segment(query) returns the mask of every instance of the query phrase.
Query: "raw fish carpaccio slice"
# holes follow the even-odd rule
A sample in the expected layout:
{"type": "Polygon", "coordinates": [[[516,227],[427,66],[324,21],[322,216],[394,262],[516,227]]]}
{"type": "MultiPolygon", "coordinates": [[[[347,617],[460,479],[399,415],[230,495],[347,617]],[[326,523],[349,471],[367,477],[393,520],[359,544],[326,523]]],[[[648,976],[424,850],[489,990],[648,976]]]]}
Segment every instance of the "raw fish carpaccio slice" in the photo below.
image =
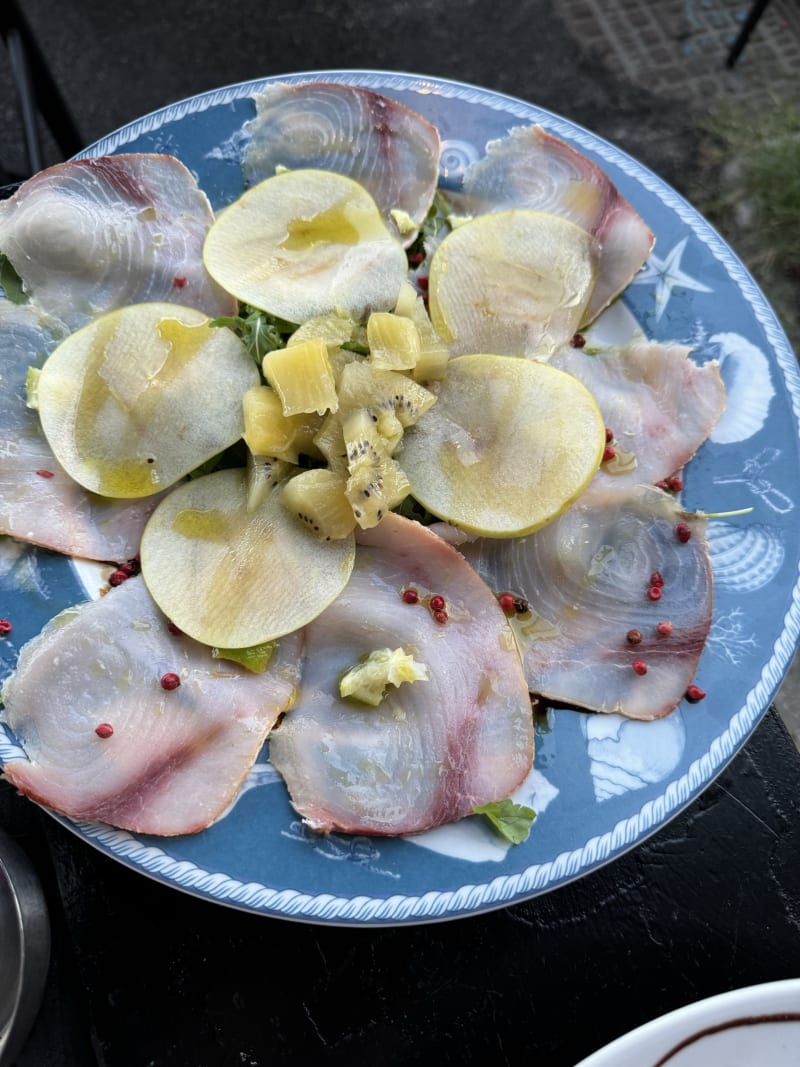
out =
{"type": "Polygon", "coordinates": [[[2,770],[6,778],[26,796],[72,819],[104,822],[131,831],[159,835],[191,834],[205,828],[226,810],[257,757],[269,729],[292,701],[297,685],[301,635],[282,639],[265,674],[256,674],[235,663],[212,658],[210,649],[171,632],[140,578],[132,578],[99,599],[61,613],[21,650],[16,672],[3,684],[4,717],[29,758],[9,761],[2,770]],[[159,682],[165,673],[178,674],[181,685],[168,692],[159,682]],[[111,725],[114,734],[103,738],[95,732],[99,724],[111,725]]]}
{"type": "Polygon", "coordinates": [[[26,181],[10,199],[0,203],[0,248],[23,281],[25,291],[45,313],[58,317],[72,330],[101,313],[135,303],[163,301],[194,307],[212,317],[236,314],[236,301],[213,281],[202,264],[202,245],[214,216],[206,196],[189,171],[177,158],[161,154],[135,153],[68,161],[45,169],[26,181]]]}
{"type": "Polygon", "coordinates": [[[406,244],[411,242],[432,204],[437,185],[440,144],[438,129],[416,112],[395,101],[367,89],[349,85],[317,82],[274,85],[254,95],[258,115],[243,128],[251,136],[243,154],[243,171],[250,186],[275,175],[277,167],[326,169],[349,177],[363,185],[372,196],[393,232],[406,244]],[[410,233],[398,228],[392,211],[404,212],[414,225],[410,233]]]}
{"type": "Polygon", "coordinates": [[[489,142],[485,157],[471,164],[464,175],[463,192],[453,197],[459,211],[475,214],[525,208],[548,212],[567,218],[594,236],[600,245],[599,276],[585,313],[583,325],[590,323],[628,284],[644,263],[653,246],[655,236],[633,207],[619,192],[608,176],[588,158],[563,141],[549,134],[539,125],[514,127],[505,137],[489,142]]]}
{"type": "Polygon", "coordinates": [[[712,361],[699,366],[690,359],[690,347],[672,343],[646,342],[589,353],[580,348],[563,348],[550,359],[551,364],[577,377],[592,393],[620,451],[633,458],[627,465],[613,470],[600,468],[588,492],[602,492],[609,488],[642,483],[653,484],[672,475],[687,463],[710,434],[725,409],[725,388],[717,362],[712,361]]]}
{"type": "Polygon", "coordinates": [[[317,830],[380,835],[408,834],[469,816],[474,806],[504,799],[522,782],[532,766],[534,743],[530,700],[511,630],[493,595],[457,551],[421,525],[390,513],[377,527],[360,533],[355,566],[349,583],[336,602],[306,628],[302,685],[297,702],[270,737],[270,760],[285,780],[295,809],[317,830]],[[339,676],[366,654],[381,647],[402,648],[428,667],[429,680],[403,684],[389,691],[378,707],[363,707],[339,697],[339,676]],[[436,622],[426,600],[430,594],[444,596],[448,621],[436,622]],[[404,588],[416,588],[421,602],[407,605],[401,597],[404,588]]]}
{"type": "Polygon", "coordinates": [[[37,412],[26,405],[26,379],[29,366],[39,367],[66,331],[62,324],[39,313],[32,305],[16,305],[0,300],[0,351],[2,355],[0,408],[0,533],[79,558],[118,563],[131,558],[138,552],[142,529],[163,494],[142,500],[114,500],[100,497],[83,489],[59,465],[41,429],[37,412]]]}
{"type": "Polygon", "coordinates": [[[673,710],[683,698],[695,673],[711,624],[713,588],[704,519],[685,515],[673,498],[655,487],[639,486],[585,496],[554,522],[527,537],[501,543],[484,538],[462,546],[462,552],[492,588],[500,592],[508,590],[528,601],[531,613],[514,621],[530,691],[549,700],[581,709],[620,714],[634,719],[657,719],[673,710]],[[658,600],[648,596],[656,571],[663,579],[658,600]],[[657,629],[659,621],[671,623],[671,631],[663,636],[657,629]],[[642,639],[633,644],[626,635],[637,630],[642,639]],[[647,673],[637,673],[635,662],[645,665],[647,673]]]}

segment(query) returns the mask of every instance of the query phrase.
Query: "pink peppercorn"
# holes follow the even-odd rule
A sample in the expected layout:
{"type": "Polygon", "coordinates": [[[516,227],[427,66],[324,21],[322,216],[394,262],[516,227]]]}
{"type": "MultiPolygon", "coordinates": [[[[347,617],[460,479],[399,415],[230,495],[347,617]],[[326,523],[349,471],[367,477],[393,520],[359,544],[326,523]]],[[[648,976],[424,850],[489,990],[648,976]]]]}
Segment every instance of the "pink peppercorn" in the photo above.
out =
{"type": "Polygon", "coordinates": [[[444,610],[437,610],[433,612],[433,617],[436,622],[443,625],[447,622],[449,617],[447,612],[444,610]]]}
{"type": "Polygon", "coordinates": [[[617,453],[615,449],[611,445],[607,445],[604,450],[602,460],[603,463],[608,462],[616,458],[617,453]]]}
{"type": "Polygon", "coordinates": [[[407,604],[413,605],[418,603],[419,599],[419,595],[416,589],[412,588],[408,588],[402,591],[402,600],[407,604]]]}
{"type": "Polygon", "coordinates": [[[6,636],[12,632],[13,628],[12,623],[8,619],[2,618],[4,619],[0,619],[0,636],[6,636]]]}
{"type": "Polygon", "coordinates": [[[676,538],[682,543],[686,543],[692,538],[692,531],[688,524],[684,522],[679,522],[675,528],[676,538]]]}
{"type": "Polygon", "coordinates": [[[641,643],[643,636],[641,632],[637,629],[630,629],[626,635],[626,639],[629,644],[635,645],[641,643]]]}
{"type": "Polygon", "coordinates": [[[644,676],[647,672],[647,666],[645,662],[641,660],[635,660],[632,664],[632,668],[635,673],[640,676],[644,676]]]}
{"type": "Polygon", "coordinates": [[[115,587],[120,585],[128,579],[129,575],[122,569],[117,569],[109,577],[108,581],[111,586],[115,587]]]}
{"type": "Polygon", "coordinates": [[[430,599],[430,610],[435,613],[443,611],[446,607],[446,602],[443,596],[437,594],[432,596],[430,599]]]}
{"type": "Polygon", "coordinates": [[[699,687],[695,685],[690,685],[685,692],[686,700],[690,703],[696,703],[704,699],[707,694],[699,687]]]}
{"type": "Polygon", "coordinates": [[[98,737],[102,739],[108,739],[113,735],[114,731],[113,726],[107,723],[101,723],[95,728],[95,732],[98,737]]]}
{"type": "Polygon", "coordinates": [[[502,610],[507,614],[512,614],[516,611],[515,604],[515,599],[511,593],[503,593],[498,598],[498,603],[502,610]]]}
{"type": "Polygon", "coordinates": [[[175,673],[169,672],[163,675],[160,680],[161,687],[165,690],[172,691],[178,688],[181,684],[179,676],[175,673]]]}
{"type": "Polygon", "coordinates": [[[656,633],[661,637],[671,637],[673,630],[673,624],[669,621],[660,621],[656,626],[656,633]]]}

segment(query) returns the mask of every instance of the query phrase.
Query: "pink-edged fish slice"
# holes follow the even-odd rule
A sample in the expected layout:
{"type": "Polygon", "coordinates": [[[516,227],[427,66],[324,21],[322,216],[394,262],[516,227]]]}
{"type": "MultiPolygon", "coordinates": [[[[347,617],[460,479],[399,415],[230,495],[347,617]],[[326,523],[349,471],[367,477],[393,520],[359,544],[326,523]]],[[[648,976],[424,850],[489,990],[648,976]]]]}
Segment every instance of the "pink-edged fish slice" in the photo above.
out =
{"type": "Polygon", "coordinates": [[[725,410],[726,390],[716,360],[699,365],[692,360],[690,348],[680,344],[649,341],[632,343],[622,348],[611,347],[589,353],[583,348],[564,347],[550,359],[550,364],[577,377],[591,392],[613,437],[611,445],[616,457],[600,467],[588,491],[594,493],[639,484],[655,484],[666,479],[684,467],[710,435],[725,410]]]}
{"type": "Polygon", "coordinates": [[[281,640],[265,673],[256,674],[233,662],[212,658],[210,649],[171,631],[140,578],[131,578],[101,598],[60,614],[21,649],[17,669],[3,685],[4,718],[29,758],[8,761],[2,771],[9,782],[31,799],[74,820],[103,822],[135,832],[168,836],[199,832],[225,813],[260,752],[267,733],[292,700],[299,680],[300,635],[281,640]],[[161,682],[165,675],[177,676],[179,686],[166,689],[161,682]]]}
{"type": "Polygon", "coordinates": [[[513,621],[530,690],[548,701],[590,711],[619,714],[634,719],[657,719],[672,712],[682,701],[694,677],[712,623],[713,579],[703,517],[685,515],[671,495],[651,486],[607,488],[602,494],[585,495],[558,519],[529,536],[502,543],[483,538],[463,544],[460,549],[492,588],[526,599],[531,610],[513,621]]]}
{"type": "Polygon", "coordinates": [[[214,217],[207,197],[185,165],[172,156],[153,153],[134,153],[68,161],[45,169],[23,183],[11,198],[0,203],[0,248],[22,280],[25,290],[45,313],[58,317],[73,330],[97,315],[131,304],[164,301],[196,308],[211,317],[236,314],[237,302],[208,275],[202,263],[202,244],[214,217]]]}
{"type": "Polygon", "coordinates": [[[411,834],[468,816],[476,806],[507,798],[527,775],[533,762],[534,739],[529,695],[511,630],[492,593],[458,552],[420,524],[390,513],[373,529],[359,533],[355,565],[349,583],[338,599],[306,628],[303,679],[297,703],[270,735],[270,760],[286,781],[293,805],[307,824],[321,832],[339,831],[371,835],[411,834]],[[389,686],[380,706],[365,706],[339,696],[339,677],[364,656],[379,648],[401,648],[427,667],[429,679],[389,686]],[[446,621],[435,620],[430,597],[439,595],[445,600],[446,621]],[[406,603],[401,594],[409,588],[419,593],[417,603],[406,603]]]}

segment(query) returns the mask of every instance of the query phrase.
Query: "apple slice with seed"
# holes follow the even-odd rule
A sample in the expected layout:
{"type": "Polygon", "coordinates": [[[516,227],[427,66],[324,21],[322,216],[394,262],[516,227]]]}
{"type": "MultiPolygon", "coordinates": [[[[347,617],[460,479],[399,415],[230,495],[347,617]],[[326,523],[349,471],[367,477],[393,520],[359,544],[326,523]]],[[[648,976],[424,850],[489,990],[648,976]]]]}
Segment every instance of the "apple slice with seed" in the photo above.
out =
{"type": "Polygon", "coordinates": [[[210,328],[208,317],[195,309],[162,303],[136,304],[101,316],[65,339],[43,365],[38,386],[39,413],[44,434],[61,465],[84,488],[105,497],[128,498],[146,497],[166,489],[194,469],[236,442],[243,434],[242,394],[261,380],[258,371],[239,338],[228,328],[210,328]]]}
{"type": "Polygon", "coordinates": [[[407,272],[406,253],[386,225],[372,197],[357,182],[338,174],[313,169],[283,172],[252,187],[220,214],[205,239],[203,254],[205,267],[218,283],[242,301],[298,325],[313,317],[332,313],[360,320],[372,311],[393,309],[407,272]]]}
{"type": "Polygon", "coordinates": [[[506,356],[477,354],[458,357],[449,362],[447,376],[438,388],[438,402],[415,425],[405,431],[398,458],[411,485],[411,494],[432,513],[467,531],[492,537],[509,537],[527,534],[551,521],[580,496],[600,466],[605,446],[605,424],[591,393],[576,378],[545,363],[506,356]]]}
{"type": "Polygon", "coordinates": [[[304,526],[282,503],[283,485],[276,486],[256,509],[248,510],[247,471],[229,468],[187,482],[173,490],[157,507],[145,528],[141,546],[142,573],[151,595],[164,613],[185,633],[203,643],[224,648],[242,648],[260,644],[300,628],[323,611],[337,597],[349,579],[356,554],[353,534],[325,542],[304,526]]]}

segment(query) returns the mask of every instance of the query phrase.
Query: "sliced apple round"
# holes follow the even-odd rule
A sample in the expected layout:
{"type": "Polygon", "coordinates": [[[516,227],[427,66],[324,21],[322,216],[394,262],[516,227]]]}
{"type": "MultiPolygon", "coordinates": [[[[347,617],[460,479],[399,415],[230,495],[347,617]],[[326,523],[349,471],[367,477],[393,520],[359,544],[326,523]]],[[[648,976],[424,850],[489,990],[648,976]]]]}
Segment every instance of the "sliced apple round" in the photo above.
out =
{"type": "Polygon", "coordinates": [[[528,534],[558,516],[583,492],[597,470],[605,449],[605,426],[592,394],[574,377],[539,361],[476,353],[451,360],[435,406],[404,434],[399,457],[413,496],[433,514],[469,532],[496,538],[528,534]]]}
{"type": "Polygon", "coordinates": [[[283,485],[276,486],[259,507],[248,511],[247,471],[228,468],[187,482],[173,490],[157,507],[145,528],[141,545],[142,575],[154,600],[178,628],[202,643],[229,649],[255,646],[298,629],[316,617],[337,597],[349,579],[355,556],[354,535],[331,541],[322,540],[288,512],[281,500],[283,485]]]}
{"type": "Polygon", "coordinates": [[[407,272],[405,251],[387,227],[376,204],[363,187],[352,179],[330,172],[304,169],[277,174],[250,189],[220,214],[206,236],[203,253],[205,267],[220,285],[243,301],[293,323],[303,323],[312,317],[333,313],[361,320],[369,311],[393,309],[407,272]]]}
{"type": "Polygon", "coordinates": [[[480,216],[452,231],[441,243],[432,258],[429,279],[429,304],[432,323],[454,354],[492,352],[510,355],[546,357],[572,337],[580,324],[595,285],[598,269],[598,245],[594,237],[570,221],[548,213],[530,210],[513,210],[480,216]]]}
{"type": "Polygon", "coordinates": [[[132,305],[99,317],[64,340],[44,363],[38,383],[38,406],[43,431],[58,460],[75,481],[98,495],[120,498],[144,497],[161,492],[243,436],[242,394],[260,380],[258,371],[239,338],[228,328],[210,328],[208,317],[195,309],[163,303],[132,305]]]}

